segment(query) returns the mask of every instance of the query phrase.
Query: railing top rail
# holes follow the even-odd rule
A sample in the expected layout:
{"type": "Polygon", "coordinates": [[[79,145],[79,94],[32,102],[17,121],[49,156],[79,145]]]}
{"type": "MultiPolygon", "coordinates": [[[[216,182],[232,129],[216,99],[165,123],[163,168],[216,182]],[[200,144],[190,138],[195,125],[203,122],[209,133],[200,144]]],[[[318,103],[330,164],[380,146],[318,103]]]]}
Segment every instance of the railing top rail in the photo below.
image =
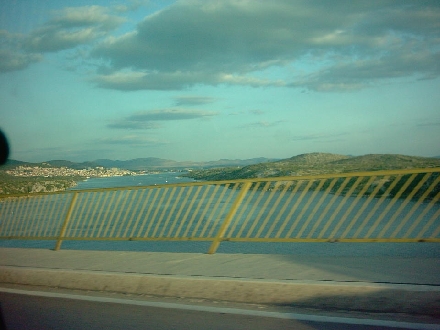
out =
{"type": "Polygon", "coordinates": [[[201,181],[178,183],[135,186],[129,186],[105,188],[75,189],[65,191],[18,194],[0,195],[0,200],[2,199],[14,197],[31,197],[44,195],[63,194],[69,194],[87,192],[115,191],[126,190],[133,190],[161,188],[196,186],[205,185],[216,185],[236,183],[257,182],[266,182],[308,180],[313,180],[335,178],[360,177],[398,175],[402,175],[426,173],[440,173],[440,167],[433,167],[429,168],[404,169],[394,170],[386,170],[370,171],[356,172],[334,173],[324,174],[292,176],[269,177],[241,179],[231,180],[201,181]]]}

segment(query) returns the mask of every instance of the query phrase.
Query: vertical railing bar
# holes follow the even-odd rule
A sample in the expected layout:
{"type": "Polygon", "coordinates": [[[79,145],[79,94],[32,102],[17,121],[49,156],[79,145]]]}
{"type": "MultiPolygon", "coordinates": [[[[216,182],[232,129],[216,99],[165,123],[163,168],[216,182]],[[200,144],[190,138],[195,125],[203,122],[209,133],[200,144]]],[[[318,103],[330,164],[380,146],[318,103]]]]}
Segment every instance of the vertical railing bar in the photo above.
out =
{"type": "Polygon", "coordinates": [[[53,217],[50,221],[48,225],[46,227],[43,235],[46,237],[48,236],[53,237],[57,236],[57,235],[59,231],[59,223],[65,218],[65,214],[64,212],[65,208],[69,205],[70,205],[70,201],[69,196],[70,198],[71,193],[62,193],[64,194],[57,195],[57,201],[54,206],[54,212],[53,217]],[[61,196],[62,198],[59,197],[61,196]]]}
{"type": "Polygon", "coordinates": [[[194,197],[192,198],[188,207],[183,217],[180,221],[180,224],[176,232],[175,237],[179,237],[181,231],[185,223],[190,211],[191,211],[196,197],[197,197],[199,192],[201,188],[201,186],[198,186],[195,193],[194,197]]]}
{"type": "Polygon", "coordinates": [[[18,234],[23,224],[22,217],[23,211],[25,207],[25,205],[24,200],[28,198],[29,197],[21,197],[17,198],[17,205],[14,217],[13,216],[13,221],[11,224],[11,228],[13,232],[13,236],[18,236],[18,234]]]}
{"type": "Polygon", "coordinates": [[[82,205],[81,212],[79,213],[81,216],[79,220],[77,225],[81,228],[82,228],[81,232],[80,237],[87,237],[89,231],[89,227],[90,213],[93,207],[95,198],[97,198],[98,193],[94,192],[85,192],[80,195],[85,195],[82,199],[82,205]]]}
{"type": "Polygon", "coordinates": [[[9,222],[12,221],[12,217],[9,216],[9,210],[11,206],[11,204],[9,201],[9,199],[5,199],[1,201],[3,207],[1,208],[2,210],[0,213],[0,219],[4,218],[3,219],[0,225],[0,237],[6,237],[6,229],[8,225],[9,222]]]}
{"type": "MultiPolygon", "coordinates": [[[[149,218],[152,206],[153,207],[157,197],[159,190],[155,188],[149,188],[147,195],[144,200],[136,218],[136,220],[131,230],[130,237],[140,237],[144,228],[145,224],[149,219],[149,218]],[[153,201],[151,202],[146,215],[145,215],[141,224],[135,235],[135,231],[138,226],[142,216],[150,200],[150,196],[154,193],[152,192],[156,192],[155,197],[153,197],[153,201]]],[[[135,213],[133,211],[133,214],[130,219],[130,221],[127,226],[129,229],[134,218],[135,213]]],[[[147,190],[144,190],[144,191],[140,197],[139,198],[139,202],[141,199],[147,190]]],[[[124,236],[125,238],[125,234],[124,232],[124,236]]]]}
{"type": "MultiPolygon", "coordinates": [[[[297,218],[292,225],[292,226],[285,237],[290,237],[298,225],[306,211],[307,211],[310,205],[317,193],[316,189],[312,194],[307,200],[305,205],[302,208],[300,213],[297,218]]],[[[301,201],[307,192],[308,193],[312,185],[315,180],[310,180],[308,186],[307,184],[306,189],[301,195],[301,201]]],[[[321,179],[319,185],[323,186],[322,185],[322,181],[321,179]]],[[[299,237],[297,233],[296,238],[298,238],[299,237]]]]}
{"type": "MultiPolygon", "coordinates": [[[[436,203],[440,196],[440,192],[438,192],[424,208],[423,210],[414,221],[412,225],[407,230],[404,235],[404,237],[408,237],[410,233],[414,230],[417,225],[426,214],[436,203]]],[[[435,185],[431,185],[427,191],[426,191],[429,195],[429,192],[433,191],[435,187],[438,183],[437,181],[440,180],[440,176],[438,176],[437,180],[434,181],[435,185]]],[[[426,197],[425,194],[421,197],[420,201],[422,202],[427,196],[426,197]]],[[[420,236],[420,232],[426,227],[424,227],[418,232],[420,236]]]]}
{"type": "Polygon", "coordinates": [[[37,234],[38,237],[45,237],[45,235],[44,233],[46,232],[51,220],[53,216],[53,213],[55,209],[56,204],[55,200],[58,195],[52,195],[51,198],[52,203],[52,207],[50,208],[49,213],[47,217],[45,222],[45,226],[41,226],[40,229],[37,234]]]}
{"type": "MultiPolygon", "coordinates": [[[[330,216],[330,219],[329,219],[321,230],[321,231],[318,235],[318,237],[320,237],[324,236],[324,234],[333,222],[335,219],[335,218],[339,211],[337,207],[330,216]]],[[[346,177],[337,191],[333,197],[335,200],[340,196],[351,179],[351,177],[346,177]]],[[[333,204],[334,203],[330,204],[333,205],[333,204]]]]}
{"type": "Polygon", "coordinates": [[[92,233],[91,237],[98,237],[96,230],[98,228],[98,224],[99,224],[99,228],[103,228],[102,227],[104,223],[104,219],[101,218],[102,213],[106,207],[107,202],[108,198],[111,193],[111,191],[101,191],[101,195],[102,193],[104,195],[104,199],[101,204],[101,208],[99,210],[97,218],[96,216],[96,221],[93,227],[92,233]]]}
{"type": "MultiPolygon", "coordinates": [[[[155,221],[156,218],[160,209],[164,203],[165,197],[167,196],[169,189],[164,187],[163,190],[163,192],[160,200],[158,204],[152,217],[152,221],[155,221]]],[[[154,228],[151,237],[155,237],[155,236],[163,218],[163,217],[166,207],[162,208],[162,210],[161,215],[158,220],[157,220],[154,228]]]]}
{"type": "Polygon", "coordinates": [[[113,237],[113,234],[118,224],[118,221],[120,217],[121,213],[119,210],[120,205],[124,195],[128,195],[130,194],[132,190],[131,189],[127,189],[125,190],[119,190],[115,192],[118,196],[115,203],[111,214],[110,215],[108,224],[105,229],[104,232],[103,236],[106,237],[113,237]]]}
{"type": "MultiPolygon", "coordinates": [[[[208,234],[208,237],[213,237],[213,234],[215,229],[219,223],[221,218],[219,215],[214,221],[208,234]]],[[[234,194],[235,193],[231,192],[228,197],[223,206],[219,214],[221,215],[225,213],[227,205],[230,203],[234,194]]],[[[223,198],[227,191],[229,191],[230,184],[226,184],[221,196],[219,200],[223,200],[223,198]]]]}
{"type": "MultiPolygon", "coordinates": [[[[283,206],[272,223],[264,238],[269,238],[272,233],[281,218],[282,215],[285,211],[287,207],[294,195],[293,193],[290,193],[288,199],[287,197],[287,201],[284,202],[283,206]]],[[[290,182],[285,184],[285,185],[278,198],[269,215],[269,217],[271,217],[283,198],[284,198],[288,190],[292,185],[292,181],[290,182]]]]}
{"type": "Polygon", "coordinates": [[[13,236],[9,234],[11,230],[12,232],[14,228],[13,224],[14,224],[18,206],[20,206],[19,205],[17,201],[19,200],[13,198],[8,201],[7,202],[9,206],[8,206],[7,210],[8,214],[12,212],[12,216],[7,217],[7,222],[2,226],[2,230],[3,230],[5,236],[13,236]]]}
{"type": "Polygon", "coordinates": [[[23,229],[23,235],[26,236],[27,234],[28,228],[32,227],[32,226],[36,220],[36,218],[35,216],[37,212],[36,213],[36,209],[38,209],[39,202],[41,198],[39,197],[41,196],[33,196],[32,199],[32,201],[29,212],[26,215],[27,221],[26,219],[25,225],[23,229]],[[30,216],[33,215],[32,217],[30,216]]]}
{"type": "MultiPolygon", "coordinates": [[[[241,207],[238,214],[237,213],[235,217],[235,221],[233,221],[233,224],[228,226],[228,229],[224,236],[227,237],[231,237],[239,223],[240,222],[236,220],[242,219],[243,215],[247,208],[247,206],[245,207],[241,207]]],[[[238,183],[234,185],[232,189],[233,193],[229,196],[227,203],[223,206],[222,213],[222,215],[226,208],[224,207],[232,200],[233,194],[235,194],[238,190],[239,185],[238,183]]],[[[252,190],[248,194],[247,200],[252,200],[252,199],[255,194],[255,192],[251,185],[250,190],[252,190]]],[[[256,183],[257,187],[254,186],[254,188],[258,188],[258,185],[260,185],[260,183],[256,183]]],[[[213,230],[211,230],[211,235],[213,232],[213,230]]]]}
{"type": "Polygon", "coordinates": [[[41,203],[39,203],[38,210],[36,213],[39,214],[39,218],[40,220],[38,225],[34,228],[33,232],[33,236],[35,237],[39,237],[39,233],[41,232],[44,225],[45,213],[47,213],[43,211],[46,209],[46,205],[51,202],[50,201],[51,195],[44,195],[46,196],[41,196],[41,203]]]}
{"type": "MultiPolygon", "coordinates": [[[[368,215],[365,221],[370,221],[370,219],[373,215],[375,213],[385,200],[389,194],[394,188],[397,184],[402,178],[402,175],[398,175],[382,196],[368,215]]],[[[369,238],[370,234],[374,231],[381,220],[380,216],[372,225],[366,235],[365,238],[369,238]]]]}
{"type": "Polygon", "coordinates": [[[220,243],[222,238],[226,231],[228,226],[244,198],[248,190],[251,185],[251,182],[247,182],[242,185],[241,190],[238,195],[232,206],[221,227],[213,241],[207,253],[210,254],[214,254],[216,251],[220,243]]]}
{"type": "MultiPolygon", "coordinates": [[[[205,191],[202,195],[201,199],[198,203],[195,211],[194,211],[185,231],[184,236],[185,238],[189,230],[193,224],[196,217],[199,214],[201,206],[202,205],[211,186],[204,186],[206,187],[205,191]]],[[[197,226],[196,227],[192,232],[191,237],[194,237],[196,232],[197,226]]],[[[199,224],[203,219],[203,217],[201,216],[198,222],[199,224]]]]}
{"type": "MultiPolygon", "coordinates": [[[[71,220],[69,221],[69,225],[66,229],[65,236],[63,237],[74,237],[74,234],[73,235],[70,233],[74,233],[74,228],[75,224],[77,223],[76,219],[78,218],[79,208],[75,208],[71,215],[71,220]]],[[[81,202],[82,202],[80,194],[78,192],[78,197],[76,203],[82,204],[81,202]]]]}
{"type": "Polygon", "coordinates": [[[40,195],[41,196],[35,197],[36,201],[33,214],[32,219],[29,223],[28,226],[26,226],[24,234],[30,237],[36,236],[35,233],[35,224],[37,227],[40,222],[42,221],[38,221],[39,215],[39,211],[41,206],[42,200],[43,202],[44,197],[40,195]]]}
{"type": "Polygon", "coordinates": [[[97,226],[98,228],[98,232],[96,232],[96,227],[93,229],[93,232],[91,237],[95,237],[93,238],[99,237],[101,231],[104,225],[105,219],[104,219],[101,217],[103,213],[104,209],[108,209],[107,204],[109,197],[114,192],[110,191],[102,191],[101,194],[104,194],[104,198],[101,205],[97,218],[96,226],[97,226]],[[99,222],[99,226],[98,225],[99,222]]]}
{"type": "MultiPolygon", "coordinates": [[[[322,205],[324,201],[328,196],[336,183],[338,180],[338,178],[333,178],[335,179],[332,179],[329,185],[324,192],[321,197],[317,204],[312,211],[311,215],[317,213],[318,208],[322,205]]],[[[316,221],[310,231],[307,237],[308,238],[312,237],[312,235],[316,229],[321,223],[324,217],[327,213],[331,205],[331,203],[332,199],[326,206],[320,216],[316,221]]]]}
{"type": "MultiPolygon", "coordinates": [[[[108,215],[113,205],[113,203],[115,200],[115,199],[118,192],[117,190],[108,193],[112,195],[111,196],[110,201],[107,206],[106,206],[104,215],[102,218],[101,224],[99,227],[98,234],[95,236],[98,237],[105,237],[105,234],[102,236],[101,235],[103,228],[105,233],[107,230],[104,229],[104,225],[107,229],[109,227],[107,226],[111,223],[110,219],[112,218],[108,216],[108,215]]],[[[115,213],[113,212],[112,212],[113,214],[115,213]]]]}
{"type": "MultiPolygon", "coordinates": [[[[342,182],[340,186],[334,194],[332,198],[325,209],[323,213],[318,221],[322,221],[322,220],[327,214],[330,209],[333,205],[336,200],[341,194],[350,180],[352,178],[350,177],[345,177],[344,181],[342,182]]],[[[324,226],[321,230],[322,231],[318,234],[318,238],[322,238],[329,227],[332,225],[337,213],[333,212],[329,220],[327,220],[324,226]]]]}
{"type": "MultiPolygon", "coordinates": [[[[440,191],[439,191],[424,209],[424,211],[419,215],[415,221],[415,222],[407,231],[404,236],[404,237],[408,237],[409,234],[413,231],[416,226],[421,220],[431,209],[437,203],[440,198],[440,191]]],[[[419,232],[416,236],[418,237],[422,237],[435,220],[435,217],[431,217],[431,218],[424,226],[419,232]]]]}
{"type": "Polygon", "coordinates": [[[92,218],[87,217],[85,220],[88,221],[87,230],[87,234],[83,237],[93,237],[94,232],[96,228],[97,223],[99,220],[99,216],[98,218],[96,214],[104,194],[105,193],[99,192],[97,192],[93,195],[97,195],[97,200],[95,206],[94,206],[91,214],[92,218]],[[95,221],[92,217],[96,217],[95,221]]]}
{"type": "MultiPolygon", "coordinates": [[[[184,223],[185,223],[189,214],[188,212],[193,209],[193,207],[197,198],[199,195],[202,188],[202,186],[199,186],[196,191],[195,195],[192,200],[188,209],[182,221],[184,223]]],[[[192,210],[192,215],[190,220],[186,226],[185,230],[183,234],[183,237],[187,237],[190,227],[191,227],[196,215],[196,212],[198,212],[194,210],[193,212],[192,210]]]]}
{"type": "Polygon", "coordinates": [[[187,189],[189,187],[181,187],[181,188],[174,204],[171,213],[170,211],[170,216],[172,216],[176,210],[177,204],[180,204],[180,207],[174,219],[171,223],[168,233],[166,237],[170,238],[177,222],[178,221],[183,208],[186,204],[188,197],[188,193],[185,197],[181,203],[180,202],[181,199],[183,194],[187,189]]]}
{"type": "Polygon", "coordinates": [[[15,209],[14,206],[14,199],[12,199],[8,198],[3,201],[4,204],[6,204],[6,206],[3,211],[3,214],[8,215],[5,219],[6,221],[3,222],[1,227],[0,230],[2,233],[3,231],[3,236],[7,236],[8,230],[11,225],[11,223],[13,223],[12,217],[8,216],[11,211],[13,215],[15,209]]]}
{"type": "Polygon", "coordinates": [[[19,217],[20,215],[21,221],[20,226],[18,230],[18,232],[20,233],[20,237],[24,231],[27,215],[28,214],[27,210],[32,207],[31,206],[29,202],[29,200],[31,200],[34,198],[30,197],[26,197],[26,198],[28,201],[28,203],[24,203],[24,199],[22,204],[26,204],[22,207],[19,217]]]}
{"type": "Polygon", "coordinates": [[[67,233],[73,237],[82,237],[88,231],[83,229],[82,230],[82,226],[86,226],[87,221],[88,223],[88,218],[85,217],[84,214],[88,204],[90,204],[88,200],[91,193],[87,192],[78,192],[78,198],[76,203],[80,205],[76,210],[74,214],[72,214],[69,227],[71,229],[67,233]],[[72,231],[72,234],[69,233],[72,231]]]}
{"type": "Polygon", "coordinates": [[[214,186],[214,191],[209,195],[211,196],[208,200],[203,209],[202,214],[201,214],[198,222],[197,222],[193,231],[193,235],[191,236],[195,237],[198,230],[206,215],[207,211],[209,208],[218,189],[218,185],[216,186],[208,185],[206,189],[206,193],[202,196],[202,201],[201,201],[199,209],[200,209],[201,206],[206,197],[208,191],[210,191],[214,186]]]}
{"type": "Polygon", "coordinates": [[[176,232],[173,237],[173,238],[177,238],[183,225],[183,221],[181,221],[180,217],[184,209],[187,205],[189,199],[193,190],[194,186],[190,186],[187,192],[186,193],[185,199],[183,201],[180,207],[173,223],[170,229],[170,232],[171,234],[174,229],[174,228],[178,221],[180,223],[176,230],[176,232]]]}
{"type": "MultiPolygon", "coordinates": [[[[392,207],[400,197],[417,175],[418,174],[413,174],[405,183],[401,189],[398,192],[391,200],[388,204],[385,209],[378,218],[377,223],[380,223],[388,213],[392,207]]],[[[381,230],[377,236],[377,238],[380,238],[388,228],[390,226],[386,225],[385,226],[385,227],[381,230]]],[[[370,230],[367,234],[368,238],[373,231],[371,230],[374,228],[370,228],[370,230]]]]}
{"type": "MultiPolygon", "coordinates": [[[[256,222],[259,222],[263,212],[267,207],[277,191],[280,184],[278,180],[274,185],[273,189],[270,194],[260,211],[256,218],[256,222]]],[[[275,202],[275,203],[269,211],[267,215],[256,234],[256,237],[259,237],[266,226],[270,218],[274,211],[274,208],[278,205],[276,201],[279,201],[279,197],[275,202]]]]}
{"type": "Polygon", "coordinates": [[[115,190],[110,201],[106,211],[105,211],[103,224],[104,223],[104,231],[103,233],[100,228],[98,235],[99,237],[108,238],[107,234],[109,229],[113,224],[117,206],[121,198],[121,190],[115,190]],[[118,197],[115,204],[115,202],[116,196],[118,196],[118,197]],[[101,235],[102,232],[102,237],[101,235]]]}
{"type": "MultiPolygon", "coordinates": [[[[428,178],[430,174],[428,173],[427,173],[411,192],[403,201],[397,210],[393,213],[392,217],[388,220],[386,225],[385,226],[379,233],[377,237],[381,239],[386,232],[387,232],[390,227],[395,221],[397,217],[408,204],[411,200],[417,191],[419,191],[423,184],[428,178]]],[[[396,194],[394,201],[397,201],[406,189],[408,188],[409,184],[405,186],[399,191],[398,196],[396,194]]],[[[414,175],[414,180],[416,176],[417,175],[414,175]]]]}
{"type": "MultiPolygon", "coordinates": [[[[396,236],[405,225],[413,214],[419,207],[424,200],[429,194],[437,184],[440,180],[440,176],[438,176],[437,179],[432,182],[432,183],[418,199],[417,201],[411,208],[400,222],[391,235],[392,238],[396,236]]],[[[427,179],[430,175],[430,173],[426,173],[427,179]]],[[[417,190],[419,190],[423,186],[421,185],[419,186],[417,190]]],[[[415,221],[412,225],[416,225],[415,221]]],[[[412,198],[414,196],[411,196],[411,200],[412,198]]]]}
{"type": "MultiPolygon", "coordinates": [[[[290,220],[305,196],[313,183],[313,180],[308,180],[308,182],[304,189],[290,210],[281,226],[280,227],[275,237],[279,238],[290,220]]],[[[302,181],[298,181],[296,186],[292,192],[292,199],[296,194],[299,189],[303,184],[306,180],[300,180],[302,181]]],[[[290,234],[292,233],[300,219],[298,216],[293,222],[290,230],[289,231],[290,234]]],[[[291,235],[286,235],[285,235],[284,238],[285,238],[291,235]]]]}
{"type": "MultiPolygon", "coordinates": [[[[180,219],[180,209],[176,220],[180,221],[179,228],[178,226],[176,232],[174,235],[174,237],[181,237],[179,236],[187,217],[188,217],[188,214],[192,207],[192,205],[194,202],[194,196],[191,201],[184,214],[182,219],[180,219]]],[[[191,186],[187,195],[186,196],[185,203],[186,204],[182,205],[181,209],[187,204],[189,197],[193,190],[193,186],[191,186]]]]}
{"type": "MultiPolygon", "coordinates": [[[[119,237],[123,227],[125,229],[122,237],[125,238],[136,214],[135,209],[132,209],[133,204],[135,200],[140,201],[141,201],[147,190],[143,189],[138,199],[136,199],[138,194],[139,190],[136,190],[129,204],[128,209],[128,210],[132,210],[130,217],[128,220],[128,222],[124,227],[124,225],[127,220],[128,214],[130,213],[126,212],[124,216],[124,217],[120,226],[120,229],[117,234],[119,237]]],[[[153,189],[149,189],[146,200],[148,200],[150,194],[151,194],[152,190],[153,189]]]]}
{"type": "Polygon", "coordinates": [[[88,220],[87,216],[84,215],[85,212],[90,213],[90,207],[86,207],[90,204],[89,199],[89,197],[94,195],[93,193],[87,192],[82,192],[84,193],[79,193],[81,199],[80,202],[81,207],[79,208],[77,213],[75,214],[77,218],[76,222],[71,226],[72,230],[74,225],[75,225],[79,232],[78,235],[75,233],[73,233],[72,237],[83,237],[84,234],[87,233],[86,224],[88,220]],[[83,229],[82,226],[86,228],[83,229]]]}
{"type": "MultiPolygon", "coordinates": [[[[118,234],[117,232],[116,237],[119,237],[120,232],[122,229],[122,222],[120,222],[123,211],[126,210],[125,206],[126,206],[129,196],[131,196],[133,194],[133,190],[129,189],[128,189],[125,194],[125,197],[123,201],[122,200],[122,204],[120,207],[114,223],[116,223],[115,224],[111,231],[109,235],[112,238],[119,224],[118,234]]],[[[126,215],[129,212],[125,212],[126,215]]],[[[130,208],[127,210],[131,210],[130,208]]]]}
{"type": "Polygon", "coordinates": [[[2,207],[0,207],[0,221],[1,219],[0,226],[0,237],[2,237],[6,236],[5,229],[8,224],[10,217],[8,216],[10,205],[7,198],[2,200],[0,200],[0,205],[2,205],[2,207]]]}
{"type": "Polygon", "coordinates": [[[26,216],[27,211],[26,210],[29,206],[30,203],[26,203],[23,201],[28,200],[31,198],[28,196],[19,199],[20,207],[19,211],[17,213],[17,224],[14,229],[17,234],[14,236],[21,236],[21,234],[24,228],[25,222],[26,221],[22,219],[26,217],[26,216]]]}
{"type": "MultiPolygon", "coordinates": [[[[169,207],[173,197],[176,191],[177,187],[175,186],[171,188],[171,191],[164,208],[160,218],[159,221],[161,223],[165,215],[166,209],[167,211],[169,207]]],[[[165,231],[169,224],[173,210],[175,209],[175,206],[177,202],[178,201],[174,202],[172,208],[171,206],[171,210],[169,210],[167,218],[165,221],[161,231],[159,234],[159,237],[163,237],[165,231]]]]}
{"type": "Polygon", "coordinates": [[[57,251],[61,248],[61,246],[66,229],[70,219],[72,213],[74,209],[78,194],[79,193],[75,192],[72,197],[66,216],[60,231],[54,250],[57,251]]]}
{"type": "MultiPolygon", "coordinates": [[[[322,198],[321,198],[312,210],[312,211],[307,218],[298,232],[296,236],[297,237],[301,237],[305,230],[309,225],[315,213],[318,208],[322,203],[322,198]]],[[[304,212],[309,209],[310,204],[315,200],[315,198],[320,191],[322,187],[327,180],[328,179],[321,179],[318,185],[312,194],[309,198],[306,204],[303,209],[303,211],[304,212]]],[[[325,196],[323,193],[323,197],[325,198],[325,196]]],[[[301,218],[303,214],[303,213],[300,216],[301,218]]]]}
{"type": "Polygon", "coordinates": [[[33,218],[29,228],[29,235],[26,231],[26,233],[29,237],[33,237],[37,236],[37,232],[39,227],[40,227],[41,222],[40,217],[41,219],[40,209],[41,211],[41,205],[44,205],[45,201],[45,200],[47,196],[39,196],[37,206],[36,206],[33,218]]]}
{"type": "MultiPolygon", "coordinates": [[[[437,228],[433,233],[431,237],[436,238],[439,236],[440,232],[440,226],[437,226],[437,228]]],[[[435,214],[430,218],[434,219],[438,219],[440,216],[440,207],[435,214]]],[[[428,220],[431,221],[431,220],[432,219],[428,220]]],[[[424,235],[424,232],[423,233],[424,235]]]]}
{"type": "MultiPolygon", "coordinates": [[[[235,237],[241,237],[243,232],[247,226],[252,216],[255,211],[255,205],[258,205],[261,200],[263,196],[264,195],[260,193],[257,198],[257,200],[252,206],[251,204],[252,200],[257,192],[260,186],[263,182],[259,182],[254,185],[254,186],[248,195],[246,200],[243,204],[247,205],[244,207],[243,205],[240,216],[245,210],[246,208],[247,214],[247,215],[240,228],[238,233],[235,237]],[[248,212],[248,207],[250,207],[250,209],[248,212]]],[[[266,183],[263,188],[267,187],[270,183],[271,182],[266,182],[266,183]]],[[[237,217],[238,220],[242,217],[237,217]]]]}
{"type": "MultiPolygon", "coordinates": [[[[356,180],[352,187],[349,190],[343,198],[341,202],[339,204],[337,208],[332,215],[331,220],[332,222],[335,218],[347,201],[351,196],[354,191],[358,186],[360,183],[364,178],[365,177],[359,176],[356,180]]],[[[333,238],[342,225],[345,221],[345,217],[343,221],[339,220],[330,235],[329,238],[333,238]]],[[[345,216],[346,211],[343,215],[345,216]]]]}
{"type": "MultiPolygon", "coordinates": [[[[360,199],[364,196],[366,191],[370,187],[376,176],[373,176],[369,178],[367,182],[363,187],[357,194],[355,198],[341,217],[339,221],[337,231],[345,223],[348,217],[358,203],[360,199]]],[[[359,213],[357,212],[350,223],[356,223],[358,220],[359,213]]],[[[348,233],[347,228],[344,232],[340,237],[343,238],[345,233],[348,233]]],[[[353,192],[350,192],[350,196],[351,194],[353,192]]]]}
{"type": "MultiPolygon", "coordinates": [[[[212,193],[211,196],[205,206],[201,215],[200,220],[197,224],[195,228],[195,232],[197,232],[210,207],[211,206],[215,196],[216,196],[220,187],[220,185],[215,185],[212,193]]],[[[199,237],[203,237],[205,231],[204,228],[208,225],[210,217],[209,215],[204,226],[203,225],[202,231],[199,236],[199,237]]],[[[214,209],[211,211],[214,212],[214,209]]]]}
{"type": "MultiPolygon", "coordinates": [[[[160,205],[160,202],[157,206],[156,200],[162,192],[162,201],[167,191],[161,190],[165,188],[157,188],[154,196],[152,201],[149,206],[147,212],[141,225],[137,235],[134,237],[140,237],[145,225],[147,221],[149,222],[148,226],[143,236],[144,237],[153,237],[150,235],[148,235],[152,226],[154,223],[155,217],[159,209],[160,205]],[[152,213],[153,208],[155,208],[155,212],[154,212],[152,217],[150,217],[151,211],[152,213]]],[[[140,219],[139,216],[138,219],[140,219]]]]}
{"type": "MultiPolygon", "coordinates": [[[[131,213],[129,220],[128,218],[128,222],[125,226],[125,229],[123,235],[121,237],[126,238],[129,231],[130,230],[132,231],[129,235],[131,238],[135,229],[132,226],[133,221],[135,218],[137,209],[138,211],[138,217],[142,213],[148,201],[150,196],[153,191],[154,190],[150,188],[148,191],[147,195],[142,204],[141,209],[138,210],[138,209],[138,205],[139,205],[144,197],[144,196],[147,191],[147,189],[142,190],[141,194],[140,195],[137,200],[137,202],[131,213]]],[[[132,200],[130,202],[128,209],[131,210],[134,202],[136,199],[138,190],[136,190],[136,194],[134,195],[132,200]]],[[[124,217],[123,222],[124,223],[125,223],[128,213],[128,211],[124,217]]],[[[122,228],[122,223],[121,225],[121,230],[122,228]]]]}
{"type": "MultiPolygon", "coordinates": [[[[367,207],[383,186],[386,181],[388,181],[389,177],[390,176],[386,176],[382,178],[382,180],[376,186],[373,191],[367,199],[363,204],[346,228],[344,232],[342,233],[341,238],[345,238],[348,233],[352,228],[361,214],[364,212],[367,207]]],[[[360,232],[365,226],[368,222],[368,218],[365,218],[361,223],[358,228],[356,232],[354,233],[353,238],[356,238],[360,232]]],[[[374,180],[378,177],[377,176],[373,176],[374,180]]]]}

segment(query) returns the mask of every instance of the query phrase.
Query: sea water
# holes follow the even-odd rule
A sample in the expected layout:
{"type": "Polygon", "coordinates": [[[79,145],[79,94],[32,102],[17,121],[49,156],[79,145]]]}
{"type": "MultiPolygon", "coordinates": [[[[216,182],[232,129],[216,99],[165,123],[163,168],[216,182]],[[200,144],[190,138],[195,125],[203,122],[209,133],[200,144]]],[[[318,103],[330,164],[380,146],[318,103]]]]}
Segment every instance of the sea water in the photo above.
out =
{"type": "Polygon", "coordinates": [[[165,184],[179,183],[190,182],[194,182],[194,180],[190,178],[182,176],[185,173],[179,172],[164,172],[166,173],[151,174],[128,176],[120,176],[97,178],[91,178],[78,182],[77,186],[70,189],[71,190],[79,190],[97,188],[129,187],[136,186],[143,186],[165,184]]]}

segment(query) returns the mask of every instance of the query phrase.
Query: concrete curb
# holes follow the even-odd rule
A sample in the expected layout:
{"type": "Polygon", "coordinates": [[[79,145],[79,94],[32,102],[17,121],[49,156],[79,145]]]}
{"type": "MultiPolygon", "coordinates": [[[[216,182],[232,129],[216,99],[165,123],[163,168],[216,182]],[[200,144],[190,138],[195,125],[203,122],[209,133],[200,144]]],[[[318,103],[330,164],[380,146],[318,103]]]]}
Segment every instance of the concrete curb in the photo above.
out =
{"type": "Polygon", "coordinates": [[[382,312],[405,313],[417,315],[438,315],[440,308],[440,287],[423,285],[385,284],[375,283],[312,281],[279,281],[187,276],[163,275],[154,275],[127,273],[57,269],[47,269],[23,267],[0,266],[0,283],[30,285],[96,291],[142,294],[158,296],[195,298],[238,302],[283,305],[324,309],[352,310],[368,312],[382,312]]]}

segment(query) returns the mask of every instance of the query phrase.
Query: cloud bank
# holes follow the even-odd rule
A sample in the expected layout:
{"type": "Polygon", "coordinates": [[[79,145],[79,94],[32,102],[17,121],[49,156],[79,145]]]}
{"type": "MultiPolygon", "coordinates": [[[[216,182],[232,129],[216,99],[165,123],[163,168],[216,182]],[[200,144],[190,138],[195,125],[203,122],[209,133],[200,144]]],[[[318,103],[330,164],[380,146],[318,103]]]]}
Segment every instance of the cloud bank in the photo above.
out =
{"type": "MultiPolygon", "coordinates": [[[[128,91],[143,90],[180,90],[200,85],[232,85],[258,87],[299,87],[322,92],[358,90],[391,79],[432,79],[440,76],[440,5],[438,1],[380,0],[348,2],[344,0],[323,1],[283,0],[272,1],[206,0],[182,0],[146,17],[124,35],[111,35],[126,19],[120,16],[125,10],[117,10],[118,15],[112,14],[111,9],[100,6],[66,8],[54,14],[53,19],[21,39],[19,48],[1,44],[0,53],[0,72],[25,69],[29,64],[40,60],[40,54],[68,49],[87,44],[90,48],[87,56],[101,62],[103,66],[90,80],[100,88],[128,91]],[[282,76],[272,73],[275,67],[282,76]]],[[[178,106],[186,101],[177,101],[178,106]]]]}

